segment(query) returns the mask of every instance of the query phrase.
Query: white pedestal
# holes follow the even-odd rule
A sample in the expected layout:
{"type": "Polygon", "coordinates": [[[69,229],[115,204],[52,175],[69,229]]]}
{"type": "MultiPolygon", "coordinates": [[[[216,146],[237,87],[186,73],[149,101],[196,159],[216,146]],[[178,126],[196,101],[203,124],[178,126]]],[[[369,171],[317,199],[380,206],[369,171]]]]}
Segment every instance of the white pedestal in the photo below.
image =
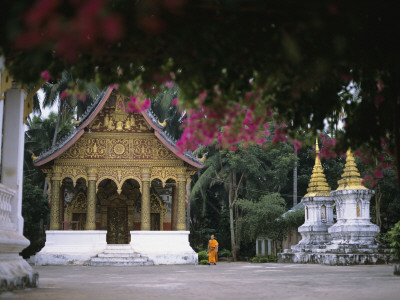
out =
{"type": "Polygon", "coordinates": [[[51,230],[46,232],[46,241],[45,246],[39,253],[35,255],[34,260],[35,265],[57,265],[74,264],[81,265],[87,263],[91,258],[104,251],[107,245],[106,240],[106,235],[107,231],[101,230],[86,230],[82,231],[72,230],[65,231],[51,230]]]}
{"type": "Polygon", "coordinates": [[[198,264],[198,254],[190,247],[189,240],[189,231],[131,231],[131,245],[135,252],[138,252],[142,255],[146,256],[156,264],[198,264]]]}

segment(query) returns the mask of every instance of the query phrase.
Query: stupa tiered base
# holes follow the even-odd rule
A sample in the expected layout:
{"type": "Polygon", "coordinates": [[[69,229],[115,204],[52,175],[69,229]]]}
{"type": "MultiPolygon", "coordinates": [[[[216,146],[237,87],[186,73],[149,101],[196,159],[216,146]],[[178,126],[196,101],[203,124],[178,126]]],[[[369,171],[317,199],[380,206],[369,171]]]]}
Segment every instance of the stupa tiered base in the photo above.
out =
{"type": "Polygon", "coordinates": [[[282,253],[278,255],[278,261],[282,263],[311,263],[329,265],[350,265],[373,264],[382,264],[391,262],[391,255],[386,249],[382,249],[378,244],[374,245],[364,246],[353,244],[329,244],[325,245],[314,245],[314,247],[310,246],[306,251],[296,251],[292,249],[287,249],[282,253]]]}

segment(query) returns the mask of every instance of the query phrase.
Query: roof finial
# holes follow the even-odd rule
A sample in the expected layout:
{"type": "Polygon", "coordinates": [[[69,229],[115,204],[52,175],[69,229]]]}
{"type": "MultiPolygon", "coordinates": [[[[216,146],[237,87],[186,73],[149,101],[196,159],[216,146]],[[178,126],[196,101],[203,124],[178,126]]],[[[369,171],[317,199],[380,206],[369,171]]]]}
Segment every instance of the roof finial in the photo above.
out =
{"type": "Polygon", "coordinates": [[[355,160],[350,148],[349,148],[346,153],[346,162],[343,174],[342,174],[341,178],[338,182],[338,186],[337,190],[366,190],[367,188],[362,185],[362,179],[355,163],[355,160]]]}
{"type": "Polygon", "coordinates": [[[330,188],[327,183],[320,160],[319,155],[318,139],[316,139],[316,153],[315,162],[312,173],[311,177],[307,191],[307,194],[303,197],[316,197],[320,196],[325,197],[329,197],[330,195],[330,188]]]}
{"type": "Polygon", "coordinates": [[[166,123],[167,119],[163,119],[165,120],[161,123],[158,119],[157,121],[160,126],[165,127],[167,123],[167,121],[166,123]]]}
{"type": "Polygon", "coordinates": [[[206,153],[204,153],[202,157],[199,159],[198,160],[203,163],[204,163],[205,160],[208,153],[207,151],[206,153]]]}

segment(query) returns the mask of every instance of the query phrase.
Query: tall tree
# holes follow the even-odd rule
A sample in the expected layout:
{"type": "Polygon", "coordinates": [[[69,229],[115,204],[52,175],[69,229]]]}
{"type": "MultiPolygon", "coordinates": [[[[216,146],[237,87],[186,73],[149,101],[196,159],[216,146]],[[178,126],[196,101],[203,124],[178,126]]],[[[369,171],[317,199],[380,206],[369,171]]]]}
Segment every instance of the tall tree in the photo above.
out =
{"type": "Polygon", "coordinates": [[[157,83],[176,81],[182,90],[183,102],[201,112],[189,114],[197,122],[187,122],[187,138],[199,124],[210,130],[200,130],[191,138],[185,139],[183,145],[196,147],[198,143],[216,139],[223,144],[235,144],[249,140],[262,144],[258,131],[264,132],[264,126],[276,112],[278,121],[287,125],[285,130],[294,137],[299,128],[315,131],[322,130],[325,119],[334,127],[341,113],[345,114],[345,131],[339,138],[341,149],[364,146],[377,152],[387,147],[394,156],[400,184],[400,103],[398,46],[393,46],[393,42],[400,34],[400,28],[397,23],[396,3],[373,0],[348,2],[343,0],[314,2],[272,1],[267,0],[211,1],[101,1],[91,6],[92,1],[67,3],[20,0],[16,6],[12,0],[7,0],[0,13],[4,26],[0,26],[0,51],[6,58],[6,63],[16,79],[24,83],[36,83],[41,72],[48,69],[55,78],[69,65],[74,78],[96,80],[104,87],[118,82],[122,92],[126,83],[135,79],[150,95],[157,87],[157,83]],[[354,101],[349,83],[356,82],[360,87],[361,101],[354,101]],[[221,126],[226,129],[222,132],[218,131],[221,126]]]}
{"type": "Polygon", "coordinates": [[[87,108],[94,100],[100,91],[93,83],[88,83],[84,82],[82,83],[86,91],[86,95],[82,95],[85,99],[79,99],[75,94],[66,92],[73,86],[80,82],[76,82],[69,71],[63,71],[60,77],[57,81],[51,83],[49,82],[45,83],[42,89],[44,93],[44,97],[42,107],[53,107],[57,102],[57,120],[55,130],[52,139],[52,147],[56,143],[59,132],[60,123],[68,120],[74,117],[78,119],[83,115],[87,108]]]}

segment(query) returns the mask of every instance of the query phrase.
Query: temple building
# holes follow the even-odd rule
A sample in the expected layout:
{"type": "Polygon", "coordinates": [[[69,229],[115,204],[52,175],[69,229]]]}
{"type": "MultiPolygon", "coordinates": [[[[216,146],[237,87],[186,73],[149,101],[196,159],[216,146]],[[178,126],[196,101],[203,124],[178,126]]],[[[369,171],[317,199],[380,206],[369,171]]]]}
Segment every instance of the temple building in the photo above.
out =
{"type": "Polygon", "coordinates": [[[197,255],[189,245],[186,217],[186,206],[188,202],[191,178],[203,165],[203,159],[198,159],[189,152],[181,153],[176,147],[176,143],[164,130],[165,124],[159,122],[150,110],[139,113],[126,112],[128,99],[121,95],[115,90],[109,88],[100,94],[81,119],[75,126],[75,130],[59,144],[37,157],[33,162],[45,173],[49,188],[48,192],[51,203],[50,230],[46,231],[46,245],[35,257],[36,264],[80,264],[103,265],[168,264],[197,263],[197,255]]]}

